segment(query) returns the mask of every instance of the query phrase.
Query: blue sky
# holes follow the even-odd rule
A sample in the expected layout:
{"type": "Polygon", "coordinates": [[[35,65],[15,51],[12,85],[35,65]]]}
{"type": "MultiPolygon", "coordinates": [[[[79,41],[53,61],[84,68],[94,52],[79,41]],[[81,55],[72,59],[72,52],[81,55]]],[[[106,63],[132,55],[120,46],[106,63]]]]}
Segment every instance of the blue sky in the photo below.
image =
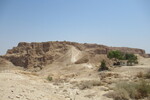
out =
{"type": "Polygon", "coordinates": [[[33,42],[56,41],[71,41],[85,43],[83,42],[90,43],[96,43],[111,46],[126,47],[141,48],[146,50],[146,52],[150,53],[150,44],[149,46],[150,40],[150,0],[0,0],[0,54],[5,54],[8,48],[10,49],[18,44],[18,42],[33,42]]]}

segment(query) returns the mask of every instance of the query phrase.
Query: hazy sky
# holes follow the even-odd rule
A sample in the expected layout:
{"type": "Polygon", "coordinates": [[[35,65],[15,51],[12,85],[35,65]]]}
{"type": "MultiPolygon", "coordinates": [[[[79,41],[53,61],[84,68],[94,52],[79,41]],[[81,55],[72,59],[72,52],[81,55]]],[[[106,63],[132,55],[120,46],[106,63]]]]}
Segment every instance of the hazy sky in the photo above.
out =
{"type": "Polygon", "coordinates": [[[7,50],[18,44],[18,42],[26,41],[27,42],[57,41],[62,41],[64,40],[85,43],[83,42],[92,43],[96,43],[111,46],[128,47],[141,48],[146,50],[146,52],[150,53],[150,0],[0,0],[0,54],[5,54],[7,50]]]}

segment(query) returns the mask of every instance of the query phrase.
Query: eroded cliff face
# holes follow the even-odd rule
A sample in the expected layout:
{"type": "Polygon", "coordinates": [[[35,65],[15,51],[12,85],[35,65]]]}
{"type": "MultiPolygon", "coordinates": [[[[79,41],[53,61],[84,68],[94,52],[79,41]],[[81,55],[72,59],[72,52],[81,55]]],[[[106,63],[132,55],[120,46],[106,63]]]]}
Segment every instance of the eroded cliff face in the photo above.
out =
{"type": "MultiPolygon", "coordinates": [[[[90,44],[84,43],[84,44],[72,42],[65,42],[67,41],[60,42],[56,41],[54,42],[44,42],[38,43],[34,42],[32,43],[20,42],[17,47],[14,47],[14,48],[7,51],[6,55],[5,55],[2,57],[12,62],[14,65],[19,66],[26,68],[34,68],[38,67],[41,68],[46,65],[50,64],[56,61],[63,62],[67,59],[71,59],[75,60],[71,63],[79,64],[77,63],[87,63],[89,62],[94,63],[94,61],[97,61],[97,63],[101,60],[96,60],[102,57],[102,59],[107,59],[107,57],[105,56],[109,51],[114,50],[119,50],[123,52],[133,53],[136,54],[145,55],[145,51],[141,49],[128,48],[124,47],[110,47],[102,45],[94,44],[90,44]],[[73,46],[74,49],[72,50],[71,50],[73,46]],[[74,56],[79,56],[77,57],[72,57],[74,56]],[[59,60],[62,59],[63,57],[63,60],[59,60]],[[75,48],[77,50],[74,50],[75,48]],[[102,54],[103,56],[103,57],[101,56],[102,54]],[[72,51],[69,51],[70,50],[72,51]],[[70,57],[72,58],[69,58],[70,57]]],[[[68,62],[69,63],[72,61],[68,62]]]]}

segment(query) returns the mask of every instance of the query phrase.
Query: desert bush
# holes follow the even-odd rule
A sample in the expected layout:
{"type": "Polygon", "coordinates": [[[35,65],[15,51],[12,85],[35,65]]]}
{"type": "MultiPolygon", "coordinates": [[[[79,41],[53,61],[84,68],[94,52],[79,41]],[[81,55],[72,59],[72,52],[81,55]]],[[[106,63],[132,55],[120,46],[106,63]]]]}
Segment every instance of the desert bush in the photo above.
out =
{"type": "Polygon", "coordinates": [[[116,85],[116,88],[113,90],[115,91],[112,96],[113,96],[114,100],[129,100],[129,98],[134,99],[136,100],[141,99],[148,97],[149,97],[150,93],[150,86],[149,82],[145,81],[146,80],[142,80],[137,83],[129,82],[131,83],[122,82],[116,85]]]}
{"type": "Polygon", "coordinates": [[[110,51],[107,55],[107,57],[111,59],[114,58],[116,60],[127,60],[128,62],[127,61],[128,65],[134,65],[131,63],[138,64],[137,58],[138,57],[133,54],[129,53],[124,53],[118,50],[115,51],[110,51]]]}
{"type": "Polygon", "coordinates": [[[94,86],[100,86],[101,84],[101,82],[96,80],[91,80],[87,81],[83,81],[79,84],[76,85],[80,88],[78,89],[84,90],[85,89],[89,89],[93,87],[94,86]]]}
{"type": "Polygon", "coordinates": [[[123,53],[121,51],[117,50],[115,51],[110,51],[107,56],[108,58],[113,59],[111,58],[119,59],[123,59],[123,53]]]}
{"type": "Polygon", "coordinates": [[[135,75],[139,78],[148,79],[150,79],[150,69],[149,71],[145,73],[141,72],[137,73],[137,75],[135,75]]]}
{"type": "Polygon", "coordinates": [[[136,56],[133,54],[126,53],[124,56],[124,59],[131,61],[137,61],[137,56],[136,56]]]}
{"type": "Polygon", "coordinates": [[[52,81],[53,79],[49,74],[47,78],[48,81],[52,81]]]}
{"type": "Polygon", "coordinates": [[[150,79],[150,70],[144,75],[146,77],[144,78],[150,79]]]}
{"type": "Polygon", "coordinates": [[[139,78],[143,78],[144,76],[143,72],[139,72],[139,74],[138,72],[136,76],[139,78]]]}
{"type": "Polygon", "coordinates": [[[128,92],[122,89],[118,90],[116,93],[115,91],[115,95],[113,92],[112,97],[113,95],[114,100],[129,100],[130,98],[128,92]]]}
{"type": "Polygon", "coordinates": [[[107,68],[106,63],[104,59],[101,63],[100,68],[97,70],[100,71],[108,70],[108,66],[107,68]]]}

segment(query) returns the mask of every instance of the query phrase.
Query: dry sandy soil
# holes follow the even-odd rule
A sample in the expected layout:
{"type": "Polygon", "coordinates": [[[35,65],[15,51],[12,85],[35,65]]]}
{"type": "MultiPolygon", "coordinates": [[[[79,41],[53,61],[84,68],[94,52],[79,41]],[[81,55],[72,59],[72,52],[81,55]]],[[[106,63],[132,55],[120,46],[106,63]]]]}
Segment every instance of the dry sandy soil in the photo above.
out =
{"type": "MultiPolygon", "coordinates": [[[[0,66],[0,100],[114,100],[111,98],[109,98],[104,95],[112,91],[112,89],[116,83],[122,80],[129,81],[131,81],[136,78],[137,73],[142,72],[144,73],[150,69],[150,58],[145,58],[138,56],[139,60],[139,64],[135,66],[127,66],[119,67],[115,68],[110,71],[102,72],[97,72],[97,68],[92,66],[92,65],[87,63],[83,64],[71,64],[67,65],[64,63],[56,62],[50,65],[46,66],[43,70],[36,72],[31,72],[22,68],[14,66],[14,65],[9,62],[5,61],[1,61],[0,66]],[[52,81],[48,81],[47,78],[48,76],[52,77],[52,81]]],[[[80,53],[81,52],[74,51],[75,53],[76,52],[70,62],[74,62],[77,58],[76,58],[80,53]]],[[[63,59],[58,59],[61,60],[63,59]]]]}

